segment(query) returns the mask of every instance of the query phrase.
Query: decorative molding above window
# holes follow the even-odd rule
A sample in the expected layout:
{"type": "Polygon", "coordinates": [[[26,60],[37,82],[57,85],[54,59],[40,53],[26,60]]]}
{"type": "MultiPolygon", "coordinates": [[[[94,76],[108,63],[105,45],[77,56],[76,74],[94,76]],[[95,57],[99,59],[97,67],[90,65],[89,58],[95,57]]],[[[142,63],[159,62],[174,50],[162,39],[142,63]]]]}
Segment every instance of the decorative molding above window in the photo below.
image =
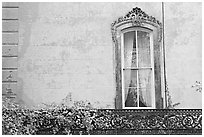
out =
{"type": "Polygon", "coordinates": [[[112,36],[113,41],[116,42],[116,35],[117,27],[130,23],[133,25],[131,26],[137,26],[142,27],[146,25],[144,24],[149,24],[159,29],[159,34],[158,41],[161,41],[162,37],[162,23],[155,18],[156,17],[150,16],[140,9],[141,8],[136,7],[131,10],[133,11],[128,12],[125,16],[121,17],[120,17],[111,24],[112,36]]]}

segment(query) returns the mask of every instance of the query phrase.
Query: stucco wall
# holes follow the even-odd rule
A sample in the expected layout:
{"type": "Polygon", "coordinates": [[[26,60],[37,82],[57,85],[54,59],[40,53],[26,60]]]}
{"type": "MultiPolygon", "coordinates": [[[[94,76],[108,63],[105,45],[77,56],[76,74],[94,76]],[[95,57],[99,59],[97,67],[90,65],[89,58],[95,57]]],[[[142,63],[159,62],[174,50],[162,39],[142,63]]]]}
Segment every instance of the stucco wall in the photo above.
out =
{"type": "Polygon", "coordinates": [[[169,86],[169,90],[172,96],[172,100],[175,104],[176,102],[182,103],[176,108],[202,108],[202,95],[200,92],[196,92],[194,88],[190,87],[197,81],[202,81],[202,3],[165,3],[165,34],[166,52],[167,78],[169,86]]]}
{"type": "MultiPolygon", "coordinates": [[[[19,3],[19,36],[18,59],[18,99],[23,102],[30,105],[45,103],[59,102],[69,94],[73,100],[89,100],[93,105],[104,108],[115,108],[115,84],[113,62],[113,43],[112,43],[110,26],[113,21],[119,17],[124,15],[134,7],[139,7],[148,14],[154,16],[161,21],[161,3],[19,3]]],[[[201,108],[201,94],[194,91],[190,86],[197,80],[201,80],[201,28],[201,4],[192,4],[187,3],[183,4],[168,3],[165,7],[166,22],[165,33],[167,52],[167,71],[169,88],[172,95],[173,102],[179,102],[182,104],[177,107],[185,108],[201,108]]]]}

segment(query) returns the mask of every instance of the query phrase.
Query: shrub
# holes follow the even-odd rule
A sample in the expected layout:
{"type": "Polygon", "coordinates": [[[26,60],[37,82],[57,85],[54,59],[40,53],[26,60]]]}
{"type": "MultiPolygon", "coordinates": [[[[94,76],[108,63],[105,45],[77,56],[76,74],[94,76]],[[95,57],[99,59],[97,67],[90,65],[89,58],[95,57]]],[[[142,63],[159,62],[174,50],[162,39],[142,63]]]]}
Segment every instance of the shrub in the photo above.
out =
{"type": "Polygon", "coordinates": [[[102,129],[107,128],[111,126],[107,121],[107,119],[110,119],[112,114],[108,111],[100,112],[96,109],[91,108],[91,104],[81,101],[75,102],[71,108],[66,106],[62,104],[53,108],[49,108],[33,109],[29,109],[25,107],[21,107],[16,104],[9,101],[9,99],[4,98],[2,110],[2,134],[7,135],[20,135],[51,134],[72,134],[73,130],[77,129],[84,130],[89,134],[91,130],[99,128],[102,129]]]}

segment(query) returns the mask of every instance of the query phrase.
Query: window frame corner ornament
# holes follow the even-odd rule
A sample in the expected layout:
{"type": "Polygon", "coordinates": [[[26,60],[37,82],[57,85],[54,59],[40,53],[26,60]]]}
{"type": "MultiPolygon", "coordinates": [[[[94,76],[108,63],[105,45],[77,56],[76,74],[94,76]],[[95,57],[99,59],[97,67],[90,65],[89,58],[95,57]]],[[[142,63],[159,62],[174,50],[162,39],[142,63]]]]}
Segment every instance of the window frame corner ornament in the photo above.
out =
{"type": "Polygon", "coordinates": [[[159,32],[158,37],[158,42],[161,42],[162,41],[163,33],[162,35],[163,29],[162,24],[160,24],[159,27],[160,28],[158,34],[159,32]]]}
{"type": "Polygon", "coordinates": [[[114,28],[114,23],[112,23],[111,27],[112,39],[115,44],[117,40],[116,39],[116,31],[117,33],[115,26],[114,28]]]}

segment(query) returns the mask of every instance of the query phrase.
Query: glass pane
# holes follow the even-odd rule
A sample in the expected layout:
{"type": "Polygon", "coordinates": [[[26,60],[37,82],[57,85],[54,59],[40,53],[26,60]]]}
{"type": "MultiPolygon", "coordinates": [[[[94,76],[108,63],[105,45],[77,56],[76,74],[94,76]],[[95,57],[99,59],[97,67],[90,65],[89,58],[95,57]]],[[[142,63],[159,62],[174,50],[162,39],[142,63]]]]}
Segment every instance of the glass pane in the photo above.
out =
{"type": "Polygon", "coordinates": [[[138,71],[134,70],[125,70],[123,71],[124,73],[124,84],[125,88],[133,87],[137,87],[137,83],[136,85],[137,81],[137,76],[136,72],[138,71]]]}
{"type": "Polygon", "coordinates": [[[125,68],[130,67],[136,67],[137,62],[136,61],[137,57],[136,50],[136,42],[135,31],[130,31],[132,32],[128,32],[124,34],[124,66],[125,68]]]}
{"type": "Polygon", "coordinates": [[[138,106],[137,99],[137,89],[135,88],[125,88],[125,107],[137,107],[138,106]]]}
{"type": "Polygon", "coordinates": [[[139,70],[138,73],[139,77],[138,75],[139,79],[139,106],[142,107],[151,107],[152,105],[151,89],[152,87],[152,70],[150,69],[142,69],[144,70],[139,70]]]}
{"type": "Polygon", "coordinates": [[[139,60],[138,58],[139,67],[151,67],[151,63],[150,50],[150,38],[149,33],[141,31],[137,31],[138,48],[139,49],[138,54],[139,54],[138,56],[139,60]]]}

